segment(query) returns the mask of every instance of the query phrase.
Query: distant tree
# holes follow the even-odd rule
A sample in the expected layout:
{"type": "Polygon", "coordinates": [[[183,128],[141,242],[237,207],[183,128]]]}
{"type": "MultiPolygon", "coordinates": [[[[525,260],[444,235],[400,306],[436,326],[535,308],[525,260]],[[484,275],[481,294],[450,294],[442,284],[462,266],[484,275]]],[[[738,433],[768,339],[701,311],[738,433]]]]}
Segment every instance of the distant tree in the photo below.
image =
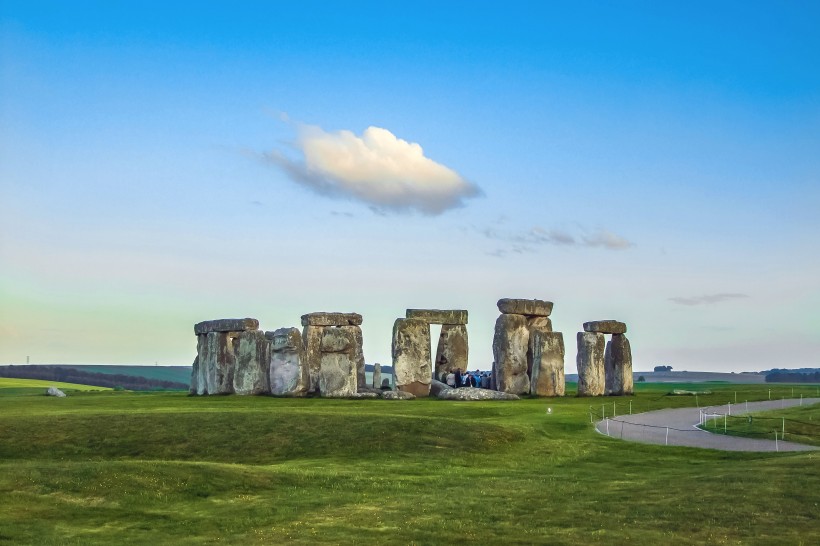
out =
{"type": "Polygon", "coordinates": [[[644,382],[646,381],[644,376],[642,374],[640,377],[639,375],[638,382],[644,382]]]}
{"type": "Polygon", "coordinates": [[[655,366],[654,369],[655,372],[668,372],[672,371],[672,366],[655,366]]]}

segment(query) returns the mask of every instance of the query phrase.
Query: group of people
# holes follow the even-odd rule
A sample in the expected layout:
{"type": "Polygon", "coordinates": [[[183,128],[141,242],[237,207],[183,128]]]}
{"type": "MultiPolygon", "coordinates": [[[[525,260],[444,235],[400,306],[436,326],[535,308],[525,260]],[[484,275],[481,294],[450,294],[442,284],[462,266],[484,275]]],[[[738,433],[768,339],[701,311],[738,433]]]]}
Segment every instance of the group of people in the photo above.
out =
{"type": "Polygon", "coordinates": [[[459,367],[453,371],[448,373],[446,372],[442,374],[441,381],[452,388],[471,387],[475,387],[489,389],[491,381],[490,378],[490,372],[483,372],[477,369],[474,372],[462,371],[459,367]]]}

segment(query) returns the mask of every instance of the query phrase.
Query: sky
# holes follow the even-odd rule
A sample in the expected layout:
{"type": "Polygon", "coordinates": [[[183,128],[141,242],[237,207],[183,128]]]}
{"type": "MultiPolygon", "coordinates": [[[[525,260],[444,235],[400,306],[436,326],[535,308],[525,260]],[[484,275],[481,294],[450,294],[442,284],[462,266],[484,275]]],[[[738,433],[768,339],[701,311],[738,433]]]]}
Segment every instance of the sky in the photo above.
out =
{"type": "Polygon", "coordinates": [[[468,309],[470,368],[490,369],[498,298],[522,298],[554,301],[553,327],[564,334],[567,373],[575,373],[576,335],[585,321],[607,319],[626,321],[636,371],[669,364],[673,369],[730,372],[820,366],[820,6],[815,2],[458,2],[133,2],[49,2],[4,0],[0,5],[0,364],[55,363],[190,365],[196,353],[193,323],[214,318],[254,317],[264,330],[300,325],[300,315],[320,310],[361,313],[366,361],[390,364],[392,323],[409,308],[468,309]]]}

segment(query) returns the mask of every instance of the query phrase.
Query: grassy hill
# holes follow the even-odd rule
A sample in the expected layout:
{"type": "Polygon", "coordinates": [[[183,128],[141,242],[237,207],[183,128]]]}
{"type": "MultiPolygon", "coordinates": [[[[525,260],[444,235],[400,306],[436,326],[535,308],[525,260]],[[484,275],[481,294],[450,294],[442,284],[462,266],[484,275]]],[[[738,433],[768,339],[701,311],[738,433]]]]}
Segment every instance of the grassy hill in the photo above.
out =
{"type": "MultiPolygon", "coordinates": [[[[595,433],[588,417],[592,404],[615,404],[620,415],[632,401],[633,412],[694,405],[694,398],[667,396],[668,386],[656,385],[628,398],[527,399],[515,402],[456,403],[429,399],[406,402],[225,396],[190,397],[182,393],[78,393],[57,403],[45,397],[0,396],[0,542],[50,544],[74,543],[193,544],[212,542],[280,544],[407,543],[554,544],[623,543],[650,544],[757,543],[820,544],[817,510],[820,499],[820,453],[733,453],[629,443],[595,433]]],[[[711,385],[699,404],[717,405],[731,400],[736,390],[743,400],[766,400],[769,386],[711,385]]],[[[784,386],[775,395],[791,392],[784,386]]]]}
{"type": "Polygon", "coordinates": [[[65,392],[80,391],[99,391],[112,390],[107,388],[78,384],[37,380],[0,377],[0,396],[7,396],[23,394],[43,394],[45,390],[51,387],[55,387],[65,392]]]}
{"type": "Polygon", "coordinates": [[[149,366],[99,365],[74,365],[56,364],[65,368],[70,368],[92,373],[99,373],[116,375],[117,374],[167,381],[171,381],[179,383],[190,384],[192,366],[149,366]]]}

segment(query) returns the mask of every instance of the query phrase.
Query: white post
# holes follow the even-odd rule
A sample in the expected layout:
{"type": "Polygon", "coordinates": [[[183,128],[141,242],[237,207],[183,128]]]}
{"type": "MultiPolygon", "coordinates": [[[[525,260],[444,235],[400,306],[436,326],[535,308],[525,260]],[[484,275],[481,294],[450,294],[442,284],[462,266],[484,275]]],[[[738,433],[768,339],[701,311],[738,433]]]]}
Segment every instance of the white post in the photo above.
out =
{"type": "Polygon", "coordinates": [[[728,414],[731,415],[731,402],[729,402],[728,405],[728,414]]]}
{"type": "Polygon", "coordinates": [[[748,411],[748,400],[745,401],[745,407],[747,413],[748,411]]]}
{"type": "Polygon", "coordinates": [[[727,430],[727,416],[728,415],[724,414],[724,434],[726,434],[727,430]]]}
{"type": "Polygon", "coordinates": [[[737,403],[737,392],[735,391],[734,395],[735,399],[735,403],[737,403]]]}
{"type": "Polygon", "coordinates": [[[669,427],[666,427],[666,434],[665,445],[668,445],[669,427]]]}
{"type": "Polygon", "coordinates": [[[780,452],[779,451],[778,440],[777,436],[777,432],[775,429],[774,433],[775,435],[775,439],[776,451],[780,452]]]}
{"type": "Polygon", "coordinates": [[[613,402],[613,419],[616,415],[616,404],[617,403],[613,402]]]}
{"type": "Polygon", "coordinates": [[[801,392],[800,399],[800,406],[802,406],[803,396],[803,395],[801,392]]]}
{"type": "Polygon", "coordinates": [[[783,418],[782,423],[782,438],[785,439],[785,418],[783,418]]]}
{"type": "MultiPolygon", "coordinates": [[[[631,416],[632,412],[632,402],[630,399],[629,404],[629,413],[631,416]]],[[[801,396],[801,405],[802,403],[802,394],[801,396]]]]}
{"type": "Polygon", "coordinates": [[[771,400],[771,389],[768,389],[768,392],[769,400],[771,400]]]}
{"type": "Polygon", "coordinates": [[[606,421],[606,433],[608,437],[610,435],[609,430],[609,418],[607,418],[606,421]]]}

